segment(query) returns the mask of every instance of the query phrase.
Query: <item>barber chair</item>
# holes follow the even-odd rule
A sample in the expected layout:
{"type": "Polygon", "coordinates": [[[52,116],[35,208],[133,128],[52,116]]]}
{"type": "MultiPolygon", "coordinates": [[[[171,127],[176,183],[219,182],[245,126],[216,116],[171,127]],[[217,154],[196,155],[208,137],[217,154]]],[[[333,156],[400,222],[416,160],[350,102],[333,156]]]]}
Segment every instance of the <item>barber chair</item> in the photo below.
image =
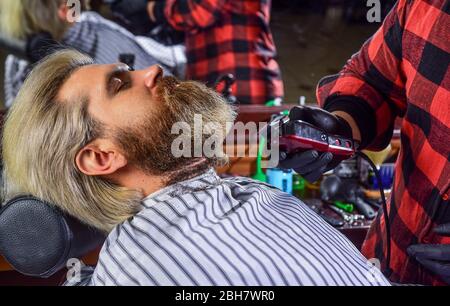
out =
{"type": "Polygon", "coordinates": [[[85,225],[73,218],[63,213],[54,206],[30,196],[21,196],[7,202],[0,211],[0,253],[14,269],[24,275],[42,278],[48,278],[66,267],[68,260],[72,258],[80,258],[102,245],[105,239],[105,235],[96,230],[85,225]]]}

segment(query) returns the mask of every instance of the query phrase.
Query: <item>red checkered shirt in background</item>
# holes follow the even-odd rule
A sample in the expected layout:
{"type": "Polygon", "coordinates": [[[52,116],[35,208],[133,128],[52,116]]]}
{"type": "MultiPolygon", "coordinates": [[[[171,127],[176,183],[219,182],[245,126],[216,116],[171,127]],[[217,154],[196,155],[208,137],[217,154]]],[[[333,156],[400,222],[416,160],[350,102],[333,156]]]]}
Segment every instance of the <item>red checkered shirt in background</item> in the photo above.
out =
{"type": "MultiPolygon", "coordinates": [[[[318,99],[321,106],[330,111],[344,111],[352,115],[361,131],[363,146],[375,150],[385,148],[390,142],[396,117],[402,117],[401,140],[402,146],[396,166],[394,185],[389,207],[392,238],[391,267],[393,271],[391,281],[405,283],[442,284],[440,280],[422,267],[412,258],[408,257],[406,250],[408,246],[419,243],[432,244],[450,243],[450,239],[441,237],[433,233],[433,227],[450,222],[449,192],[450,174],[450,15],[450,0],[399,0],[378,31],[347,64],[338,75],[328,77],[319,82],[318,99]]],[[[363,247],[363,254],[368,258],[380,258],[383,267],[386,254],[386,239],[384,218],[381,212],[371,227],[363,247]]]]}
{"type": "Polygon", "coordinates": [[[236,77],[237,81],[233,88],[233,93],[241,104],[263,104],[275,98],[283,97],[284,92],[280,69],[275,59],[276,50],[269,25],[270,19],[271,0],[168,0],[156,2],[155,11],[155,16],[158,21],[167,20],[172,27],[186,33],[187,73],[187,78],[204,82],[212,87],[220,76],[231,73],[236,77]]]}

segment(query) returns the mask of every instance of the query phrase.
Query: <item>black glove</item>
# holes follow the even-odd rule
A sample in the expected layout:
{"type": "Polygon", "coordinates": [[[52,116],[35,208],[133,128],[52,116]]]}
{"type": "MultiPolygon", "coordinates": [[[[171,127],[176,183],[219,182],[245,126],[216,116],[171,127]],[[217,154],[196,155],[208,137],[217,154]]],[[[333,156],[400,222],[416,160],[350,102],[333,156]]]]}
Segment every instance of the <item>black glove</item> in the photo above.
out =
{"type": "MultiPolygon", "coordinates": [[[[450,244],[419,244],[408,247],[407,251],[410,256],[415,258],[421,265],[431,272],[441,277],[443,281],[450,285],[450,244]]],[[[434,231],[436,233],[443,236],[450,237],[450,223],[448,223],[437,227],[434,231]]]]}
{"type": "Polygon", "coordinates": [[[144,35],[148,34],[155,25],[151,20],[148,14],[147,7],[149,0],[109,0],[107,3],[109,4],[114,16],[118,18],[120,23],[121,23],[132,32],[136,35],[144,35]]]}
{"type": "Polygon", "coordinates": [[[59,49],[61,45],[56,41],[52,37],[50,33],[46,32],[42,32],[28,37],[26,44],[26,54],[31,63],[35,63],[59,49]]]}
{"type": "MultiPolygon", "coordinates": [[[[285,169],[293,169],[304,178],[310,182],[314,182],[318,180],[322,174],[336,167],[340,162],[339,160],[335,160],[333,154],[329,153],[322,153],[312,150],[291,155],[280,161],[279,167],[285,169]]],[[[326,132],[331,134],[343,136],[350,139],[353,139],[353,134],[350,126],[345,120],[337,116],[322,109],[303,106],[301,107],[296,107],[291,110],[289,117],[292,120],[302,120],[322,129],[326,132]]]]}

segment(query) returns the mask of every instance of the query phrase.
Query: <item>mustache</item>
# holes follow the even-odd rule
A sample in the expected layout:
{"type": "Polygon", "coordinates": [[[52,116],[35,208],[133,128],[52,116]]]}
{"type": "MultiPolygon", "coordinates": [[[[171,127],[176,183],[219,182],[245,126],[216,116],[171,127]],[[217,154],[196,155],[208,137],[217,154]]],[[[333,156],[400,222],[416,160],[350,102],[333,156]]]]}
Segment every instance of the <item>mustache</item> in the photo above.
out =
{"type": "Polygon", "coordinates": [[[158,96],[162,96],[168,94],[172,94],[175,90],[181,83],[182,82],[175,77],[171,76],[167,76],[160,78],[157,82],[157,92],[158,96]]]}

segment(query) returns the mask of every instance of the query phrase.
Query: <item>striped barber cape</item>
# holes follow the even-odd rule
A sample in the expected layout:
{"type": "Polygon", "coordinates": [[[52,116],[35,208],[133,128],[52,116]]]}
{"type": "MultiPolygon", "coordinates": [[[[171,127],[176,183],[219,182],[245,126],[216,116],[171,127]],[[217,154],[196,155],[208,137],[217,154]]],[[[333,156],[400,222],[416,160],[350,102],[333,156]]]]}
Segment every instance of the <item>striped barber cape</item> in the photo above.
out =
{"type": "Polygon", "coordinates": [[[109,235],[101,251],[97,268],[83,267],[83,277],[76,282],[68,281],[67,285],[101,285],[213,286],[344,285],[390,285],[378,269],[368,262],[346,237],[330,226],[299,200],[268,185],[245,178],[222,179],[211,169],[199,177],[168,187],[149,196],[143,202],[143,208],[134,218],[116,227],[109,235]]]}

